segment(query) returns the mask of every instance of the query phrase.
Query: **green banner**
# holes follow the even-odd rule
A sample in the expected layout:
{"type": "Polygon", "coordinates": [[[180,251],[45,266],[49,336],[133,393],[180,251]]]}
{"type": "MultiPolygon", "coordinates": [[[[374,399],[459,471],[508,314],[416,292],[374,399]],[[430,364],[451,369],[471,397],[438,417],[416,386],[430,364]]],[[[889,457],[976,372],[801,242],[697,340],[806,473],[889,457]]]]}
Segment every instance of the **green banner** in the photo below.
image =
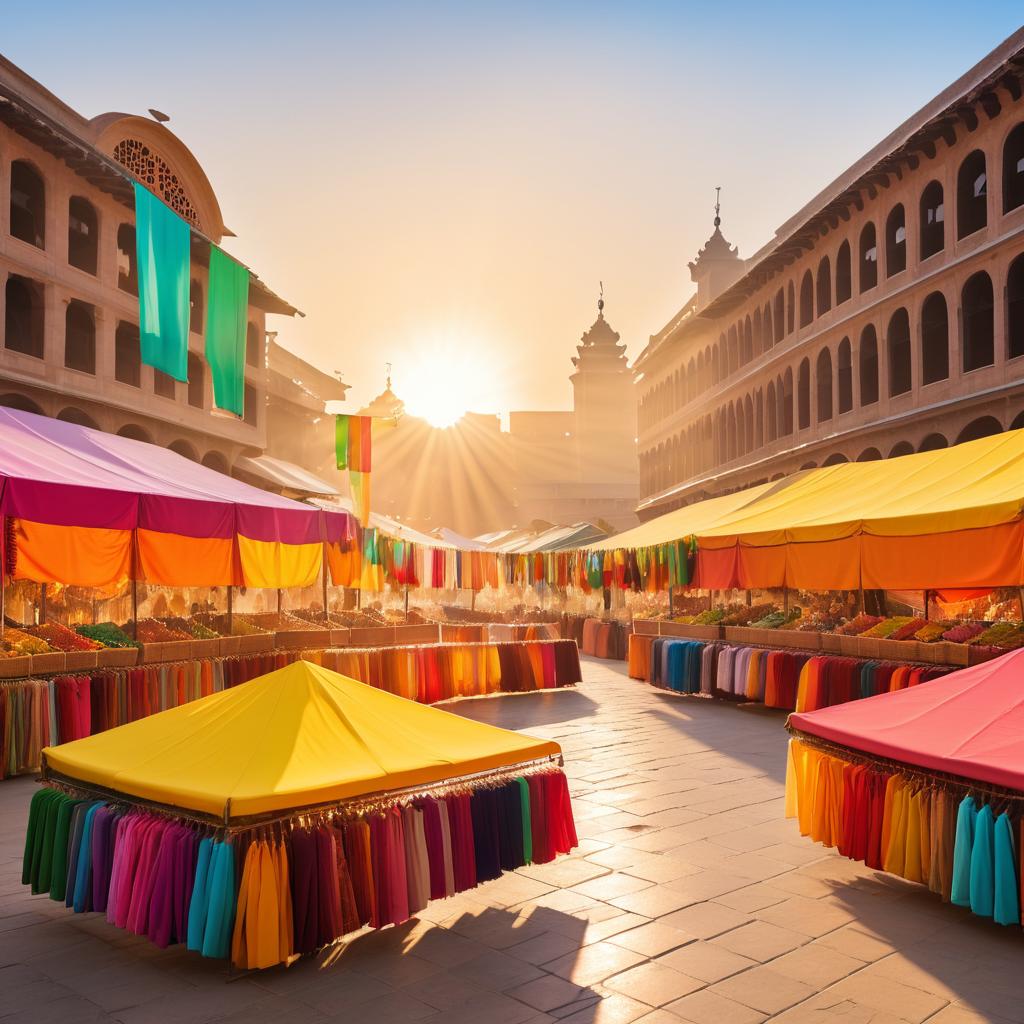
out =
{"type": "Polygon", "coordinates": [[[210,367],[215,406],[242,416],[244,411],[245,363],[248,307],[249,271],[216,246],[211,245],[210,256],[205,352],[210,367]]]}

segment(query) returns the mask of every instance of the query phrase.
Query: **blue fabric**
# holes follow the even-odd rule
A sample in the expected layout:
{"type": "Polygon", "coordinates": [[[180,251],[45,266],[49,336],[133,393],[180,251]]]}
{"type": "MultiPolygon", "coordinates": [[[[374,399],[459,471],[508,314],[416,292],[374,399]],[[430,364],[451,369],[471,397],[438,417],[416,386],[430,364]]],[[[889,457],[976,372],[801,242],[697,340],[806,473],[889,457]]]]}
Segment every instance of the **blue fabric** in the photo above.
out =
{"type": "Polygon", "coordinates": [[[995,874],[993,915],[996,922],[1003,925],[1015,925],[1020,923],[1018,878],[1014,845],[1013,828],[1008,815],[1004,812],[996,819],[994,829],[994,870],[995,874]]]}
{"type": "Polygon", "coordinates": [[[968,796],[961,801],[958,811],[954,848],[951,902],[959,906],[970,907],[970,884],[972,851],[974,836],[974,825],[977,812],[972,798],[968,796]]]}
{"type": "Polygon", "coordinates": [[[195,878],[189,908],[187,935],[187,949],[198,952],[202,951],[208,902],[207,894],[213,842],[211,838],[203,838],[199,845],[195,878]]]}
{"type": "Polygon", "coordinates": [[[230,843],[216,842],[213,848],[210,879],[207,896],[208,905],[202,950],[203,957],[224,958],[229,957],[237,898],[235,879],[234,850],[230,843]]]}
{"type": "Polygon", "coordinates": [[[187,365],[190,300],[190,229],[187,223],[145,187],[136,182],[134,186],[136,218],[136,241],[139,293],[141,361],[181,381],[187,381],[187,365]]]}
{"type": "Polygon", "coordinates": [[[92,860],[92,828],[96,812],[104,804],[98,800],[88,808],[85,817],[77,863],[76,878],[73,903],[74,912],[81,913],[91,910],[92,860]]]}
{"type": "Polygon", "coordinates": [[[970,880],[970,903],[972,911],[979,916],[992,917],[994,901],[994,822],[992,807],[986,804],[980,809],[975,820],[971,859],[970,880]]]}

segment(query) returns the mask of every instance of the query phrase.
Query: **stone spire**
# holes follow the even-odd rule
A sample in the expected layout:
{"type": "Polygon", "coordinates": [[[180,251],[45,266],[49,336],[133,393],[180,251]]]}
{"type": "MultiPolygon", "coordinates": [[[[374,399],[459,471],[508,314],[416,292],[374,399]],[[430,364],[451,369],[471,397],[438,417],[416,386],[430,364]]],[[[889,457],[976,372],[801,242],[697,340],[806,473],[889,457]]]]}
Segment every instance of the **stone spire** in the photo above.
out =
{"type": "Polygon", "coordinates": [[[695,260],[689,263],[691,278],[697,285],[697,298],[696,307],[698,311],[709,303],[737,279],[742,272],[744,265],[738,254],[738,249],[730,245],[721,232],[720,201],[720,185],[716,190],[715,212],[713,233],[698,254],[695,260]]]}
{"type": "Polygon", "coordinates": [[[625,372],[628,368],[628,361],[625,355],[626,346],[618,344],[620,335],[612,329],[604,317],[603,283],[600,283],[597,318],[592,325],[581,337],[580,343],[577,347],[577,355],[571,359],[577,371],[572,376],[573,381],[582,372],[625,372]]]}
{"type": "Polygon", "coordinates": [[[384,418],[400,418],[404,413],[404,402],[393,393],[391,385],[391,363],[386,363],[386,388],[366,406],[360,410],[359,415],[366,415],[384,418]]]}

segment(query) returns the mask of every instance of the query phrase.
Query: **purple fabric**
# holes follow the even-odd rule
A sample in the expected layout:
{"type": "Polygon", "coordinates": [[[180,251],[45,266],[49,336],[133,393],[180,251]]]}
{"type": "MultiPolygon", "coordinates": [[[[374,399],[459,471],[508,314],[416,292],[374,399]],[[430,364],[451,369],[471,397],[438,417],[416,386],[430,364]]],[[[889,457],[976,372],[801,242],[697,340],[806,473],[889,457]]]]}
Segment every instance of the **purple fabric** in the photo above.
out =
{"type": "MultiPolygon", "coordinates": [[[[137,528],[197,537],[231,537],[236,532],[253,540],[295,543],[319,542],[327,537],[327,513],[243,483],[161,447],[26,412],[0,407],[0,477],[4,482],[0,513],[39,523],[127,530],[137,528]]],[[[341,523],[330,523],[331,534],[341,534],[341,523]]],[[[330,514],[340,520],[347,518],[338,513],[330,514]]]]}

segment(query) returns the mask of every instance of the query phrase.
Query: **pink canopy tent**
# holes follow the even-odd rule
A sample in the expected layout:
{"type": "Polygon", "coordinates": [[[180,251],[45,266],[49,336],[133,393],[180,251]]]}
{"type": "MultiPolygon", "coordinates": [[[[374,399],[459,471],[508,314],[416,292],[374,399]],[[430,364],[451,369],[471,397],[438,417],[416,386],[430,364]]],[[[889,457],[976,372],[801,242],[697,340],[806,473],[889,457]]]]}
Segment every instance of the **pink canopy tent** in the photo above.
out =
{"type": "Polygon", "coordinates": [[[915,687],[789,717],[789,728],[799,733],[884,759],[1024,792],[1024,649],[915,687]]]}
{"type": "Polygon", "coordinates": [[[176,585],[298,586],[313,582],[320,571],[324,543],[346,543],[355,537],[355,519],[342,512],[328,512],[255,488],[161,447],[24,412],[0,407],[0,513],[17,521],[17,576],[41,581],[100,586],[131,577],[176,585]]]}

